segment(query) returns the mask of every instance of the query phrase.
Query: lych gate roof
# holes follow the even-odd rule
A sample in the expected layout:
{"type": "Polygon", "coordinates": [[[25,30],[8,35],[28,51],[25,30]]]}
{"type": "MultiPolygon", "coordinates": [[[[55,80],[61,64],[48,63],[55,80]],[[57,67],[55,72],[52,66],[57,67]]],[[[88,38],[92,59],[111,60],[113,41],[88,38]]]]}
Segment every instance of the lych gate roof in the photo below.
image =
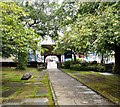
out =
{"type": "Polygon", "coordinates": [[[53,52],[53,47],[55,44],[55,43],[52,39],[51,37],[47,36],[41,41],[40,45],[41,43],[43,49],[44,48],[48,49],[49,50],[45,50],[43,54],[42,52],[42,55],[48,55],[48,54],[52,55],[53,54],[52,50],[53,52]]]}

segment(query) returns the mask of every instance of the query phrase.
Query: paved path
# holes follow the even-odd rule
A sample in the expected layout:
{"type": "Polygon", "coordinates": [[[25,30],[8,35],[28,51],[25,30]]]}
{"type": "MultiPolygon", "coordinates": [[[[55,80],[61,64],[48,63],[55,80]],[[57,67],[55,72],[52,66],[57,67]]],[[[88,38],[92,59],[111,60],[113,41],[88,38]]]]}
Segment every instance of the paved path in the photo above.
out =
{"type": "Polygon", "coordinates": [[[51,62],[49,61],[48,60],[47,69],[57,69],[57,63],[54,61],[51,62]]]}
{"type": "MultiPolygon", "coordinates": [[[[92,106],[95,107],[95,104],[98,107],[97,105],[103,105],[100,107],[104,107],[106,105],[113,105],[113,103],[112,103],[103,97],[99,95],[95,92],[90,89],[84,85],[82,84],[78,81],[74,79],[60,70],[56,69],[48,69],[49,74],[49,78],[51,82],[54,92],[55,93],[58,105],[94,105],[92,106]]],[[[86,106],[88,107],[90,106],[86,106]]]]}

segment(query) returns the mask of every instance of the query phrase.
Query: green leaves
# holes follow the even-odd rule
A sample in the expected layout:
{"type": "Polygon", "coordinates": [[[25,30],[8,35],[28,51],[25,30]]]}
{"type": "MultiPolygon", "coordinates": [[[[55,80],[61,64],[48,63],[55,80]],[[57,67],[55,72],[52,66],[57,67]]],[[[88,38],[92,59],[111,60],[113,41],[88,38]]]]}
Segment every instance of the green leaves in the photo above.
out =
{"type": "MultiPolygon", "coordinates": [[[[15,58],[18,59],[19,64],[20,62],[19,63],[20,60],[18,56],[24,57],[22,59],[23,62],[27,62],[25,61],[27,56],[28,56],[28,53],[30,49],[35,50],[37,50],[37,44],[39,41],[40,40],[39,37],[32,28],[28,28],[25,24],[24,26],[22,19],[21,21],[21,17],[25,17],[29,14],[25,12],[17,3],[13,2],[8,3],[2,2],[0,2],[2,9],[2,18],[1,16],[2,23],[0,24],[1,30],[2,36],[1,34],[2,40],[2,56],[4,57],[8,57],[12,55],[17,57],[15,58]],[[21,53],[22,55],[19,54],[21,53]]],[[[26,63],[22,63],[25,65],[26,67],[26,63]]]]}
{"type": "MultiPolygon", "coordinates": [[[[60,38],[59,42],[60,42],[57,47],[59,47],[60,46],[62,50],[62,48],[64,45],[64,48],[74,48],[75,51],[76,49],[76,52],[85,52],[92,51],[100,53],[105,53],[109,51],[110,52],[115,49],[114,46],[116,45],[120,45],[120,33],[119,14],[118,14],[120,10],[119,9],[117,6],[120,4],[120,2],[109,3],[105,3],[101,2],[100,3],[96,2],[97,3],[78,3],[77,6],[79,6],[78,9],[76,16],[76,20],[73,22],[69,24],[70,31],[65,30],[64,35],[64,36],[60,38]],[[60,43],[65,44],[63,45],[59,45],[60,43]]],[[[61,7],[64,8],[66,7],[61,7]]],[[[72,7],[74,7],[73,5],[72,7]]],[[[64,15],[64,12],[63,13],[64,15]]]]}

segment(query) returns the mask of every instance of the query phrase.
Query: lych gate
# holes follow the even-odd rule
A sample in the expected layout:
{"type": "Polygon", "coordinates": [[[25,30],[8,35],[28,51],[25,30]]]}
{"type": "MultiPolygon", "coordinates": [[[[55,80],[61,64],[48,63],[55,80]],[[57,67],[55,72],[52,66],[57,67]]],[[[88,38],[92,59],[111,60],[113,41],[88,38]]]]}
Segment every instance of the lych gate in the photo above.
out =
{"type": "MultiPolygon", "coordinates": [[[[47,45],[42,45],[42,48],[46,48],[47,50],[44,51],[44,53],[42,53],[42,56],[44,56],[44,63],[46,63],[47,64],[47,68],[49,68],[50,65],[52,67],[54,65],[57,64],[57,68],[59,68],[60,67],[60,63],[61,63],[61,55],[58,54],[55,54],[53,53],[53,47],[56,46],[52,44],[52,45],[49,45],[47,44],[47,45]],[[51,65],[52,65],[52,66],[51,65]]],[[[53,68],[54,68],[54,67],[53,68]]]]}
{"type": "Polygon", "coordinates": [[[44,55],[44,62],[47,62],[45,61],[47,56],[56,56],[57,57],[59,62],[61,62],[61,55],[53,54],[46,54],[48,55],[44,55]]]}

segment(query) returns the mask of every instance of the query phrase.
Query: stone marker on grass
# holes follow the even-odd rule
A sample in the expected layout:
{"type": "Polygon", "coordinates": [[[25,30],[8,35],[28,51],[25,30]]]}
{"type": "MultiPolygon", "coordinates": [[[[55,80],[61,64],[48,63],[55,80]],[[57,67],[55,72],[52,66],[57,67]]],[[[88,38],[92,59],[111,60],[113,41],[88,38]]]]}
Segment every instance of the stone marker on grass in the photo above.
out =
{"type": "Polygon", "coordinates": [[[21,79],[22,80],[28,80],[31,76],[31,74],[29,73],[27,73],[23,75],[21,79]]]}

